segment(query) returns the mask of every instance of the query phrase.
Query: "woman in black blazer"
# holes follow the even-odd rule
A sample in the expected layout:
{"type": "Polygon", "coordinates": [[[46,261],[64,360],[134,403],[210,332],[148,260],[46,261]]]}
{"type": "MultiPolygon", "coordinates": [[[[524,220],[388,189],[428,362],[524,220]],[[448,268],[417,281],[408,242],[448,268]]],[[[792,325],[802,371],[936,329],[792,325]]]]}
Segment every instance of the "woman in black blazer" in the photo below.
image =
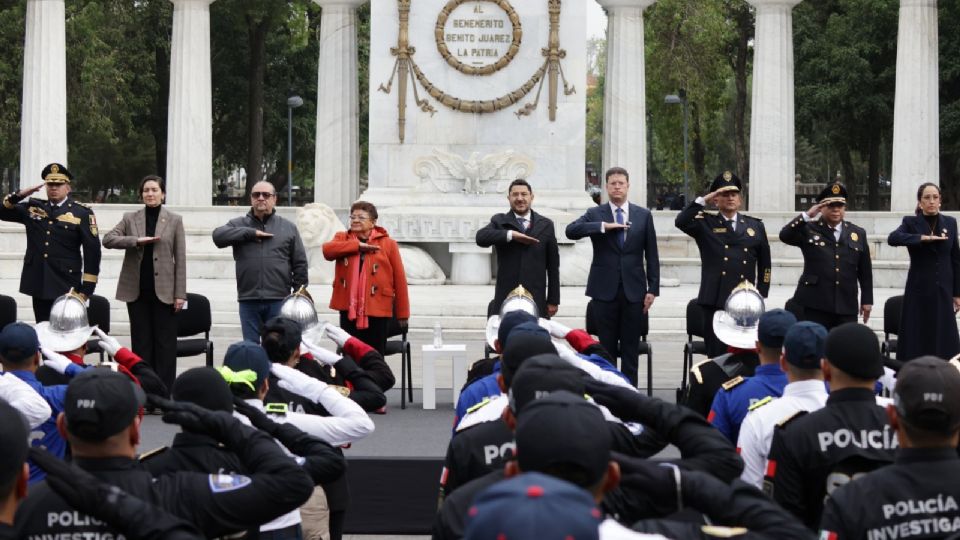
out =
{"type": "Polygon", "coordinates": [[[936,184],[926,183],[920,186],[917,193],[918,204],[915,216],[904,217],[900,226],[888,236],[890,246],[907,246],[911,261],[906,284],[897,345],[897,359],[903,361],[910,360],[923,355],[934,355],[947,360],[960,352],[960,337],[955,316],[960,307],[960,249],[956,219],[940,213],[941,197],[940,189],[936,184]]]}

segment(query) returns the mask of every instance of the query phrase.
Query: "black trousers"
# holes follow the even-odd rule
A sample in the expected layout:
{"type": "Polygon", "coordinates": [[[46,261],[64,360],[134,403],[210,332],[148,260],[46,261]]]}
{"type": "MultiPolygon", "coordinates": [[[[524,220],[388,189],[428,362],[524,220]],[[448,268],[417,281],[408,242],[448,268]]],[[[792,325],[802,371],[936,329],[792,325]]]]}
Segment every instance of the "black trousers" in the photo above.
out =
{"type": "Polygon", "coordinates": [[[713,319],[715,312],[720,309],[712,306],[701,306],[704,317],[703,325],[704,331],[704,341],[708,358],[713,358],[721,355],[727,353],[727,345],[721,341],[716,336],[713,329],[713,319]]]}
{"type": "Polygon", "coordinates": [[[168,390],[172,387],[176,374],[177,324],[173,305],[163,303],[156,296],[154,291],[141,291],[137,301],[127,303],[130,326],[132,350],[146,362],[158,375],[168,390]]]}
{"type": "MultiPolygon", "coordinates": [[[[383,355],[385,354],[387,337],[390,318],[382,317],[368,317],[368,328],[361,330],[356,327],[355,321],[349,321],[347,311],[340,311],[340,327],[352,336],[357,338],[375,349],[383,355]]],[[[354,359],[358,361],[361,359],[354,359]]]]}
{"type": "Polygon", "coordinates": [[[802,320],[815,322],[824,326],[828,331],[837,326],[850,322],[857,322],[857,314],[847,315],[842,315],[806,307],[804,307],[802,320]]]}
{"type": "Polygon", "coordinates": [[[620,358],[620,370],[627,376],[635,387],[638,382],[639,348],[640,336],[639,327],[641,319],[646,316],[643,311],[643,302],[628,302],[621,284],[618,288],[617,297],[611,301],[593,300],[598,332],[598,337],[601,344],[612,356],[620,358]]]}
{"type": "Polygon", "coordinates": [[[50,313],[55,299],[43,299],[32,297],[32,305],[35,316],[35,320],[37,323],[49,320],[50,313]]]}

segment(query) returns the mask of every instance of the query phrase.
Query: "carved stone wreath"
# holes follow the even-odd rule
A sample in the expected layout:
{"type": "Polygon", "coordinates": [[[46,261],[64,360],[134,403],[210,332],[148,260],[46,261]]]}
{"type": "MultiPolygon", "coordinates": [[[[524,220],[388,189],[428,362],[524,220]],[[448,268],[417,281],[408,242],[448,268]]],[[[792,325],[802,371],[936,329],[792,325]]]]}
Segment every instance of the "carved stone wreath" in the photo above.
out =
{"type": "Polygon", "coordinates": [[[488,75],[496,72],[508,65],[516,55],[521,45],[522,33],[520,18],[508,0],[450,0],[440,11],[435,28],[435,37],[438,51],[450,66],[465,74],[472,75],[488,75]],[[512,25],[512,42],[505,54],[494,64],[483,66],[473,66],[462,63],[450,52],[445,39],[445,25],[451,13],[462,4],[476,1],[488,2],[496,5],[507,14],[512,25]]]}

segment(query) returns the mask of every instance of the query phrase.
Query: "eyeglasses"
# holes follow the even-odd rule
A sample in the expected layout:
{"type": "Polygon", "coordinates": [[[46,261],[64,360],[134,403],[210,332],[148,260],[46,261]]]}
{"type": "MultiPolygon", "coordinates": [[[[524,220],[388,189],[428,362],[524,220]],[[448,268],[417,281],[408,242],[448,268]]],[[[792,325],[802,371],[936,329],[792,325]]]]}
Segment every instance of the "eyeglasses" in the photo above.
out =
{"type": "Polygon", "coordinates": [[[350,221],[364,221],[371,220],[369,216],[350,215],[349,217],[350,221]]]}
{"type": "Polygon", "coordinates": [[[275,195],[274,193],[268,192],[252,192],[250,196],[254,199],[258,199],[262,198],[265,199],[269,199],[275,195]]]}

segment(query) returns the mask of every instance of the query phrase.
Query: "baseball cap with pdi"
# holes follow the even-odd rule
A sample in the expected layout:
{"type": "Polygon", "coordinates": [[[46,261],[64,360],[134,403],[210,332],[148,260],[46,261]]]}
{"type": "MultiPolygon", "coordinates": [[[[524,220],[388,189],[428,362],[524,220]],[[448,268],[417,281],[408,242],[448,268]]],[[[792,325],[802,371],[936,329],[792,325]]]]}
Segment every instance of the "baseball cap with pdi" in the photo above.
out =
{"type": "Polygon", "coordinates": [[[896,409],[902,419],[909,425],[926,430],[947,434],[960,427],[960,371],[942,359],[932,356],[923,356],[910,361],[899,371],[893,396],[896,409]]]}
{"type": "Polygon", "coordinates": [[[125,375],[101,368],[89,368],[72,379],[67,388],[64,404],[64,411],[68,431],[78,438],[89,441],[101,441],[118,433],[131,424],[146,400],[144,392],[125,375]]]}

